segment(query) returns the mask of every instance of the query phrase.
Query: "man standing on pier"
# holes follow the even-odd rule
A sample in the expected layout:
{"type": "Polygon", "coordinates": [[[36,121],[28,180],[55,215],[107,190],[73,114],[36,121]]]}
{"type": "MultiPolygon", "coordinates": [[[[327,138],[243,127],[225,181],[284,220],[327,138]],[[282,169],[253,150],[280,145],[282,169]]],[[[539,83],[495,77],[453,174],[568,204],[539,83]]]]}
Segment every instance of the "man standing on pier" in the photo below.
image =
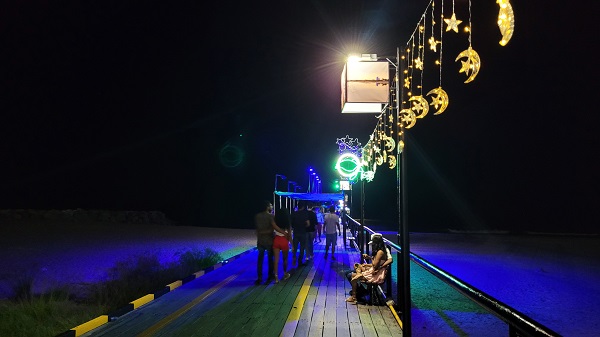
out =
{"type": "Polygon", "coordinates": [[[306,230],[310,225],[309,212],[306,208],[306,201],[302,200],[298,202],[298,210],[292,213],[291,219],[292,221],[293,234],[292,253],[292,265],[295,265],[297,262],[297,266],[300,267],[305,265],[304,261],[305,247],[307,239],[307,234],[306,230]],[[299,260],[296,259],[296,254],[298,249],[300,250],[299,255],[299,260]]]}
{"type": "Polygon", "coordinates": [[[262,282],[263,264],[265,250],[267,252],[268,264],[268,277],[265,284],[271,283],[270,282],[275,279],[274,268],[273,246],[274,230],[287,236],[288,234],[276,225],[272,212],[273,210],[273,206],[270,201],[263,201],[263,210],[255,215],[255,221],[257,241],[258,256],[257,267],[257,279],[255,282],[256,286],[262,282]]]}

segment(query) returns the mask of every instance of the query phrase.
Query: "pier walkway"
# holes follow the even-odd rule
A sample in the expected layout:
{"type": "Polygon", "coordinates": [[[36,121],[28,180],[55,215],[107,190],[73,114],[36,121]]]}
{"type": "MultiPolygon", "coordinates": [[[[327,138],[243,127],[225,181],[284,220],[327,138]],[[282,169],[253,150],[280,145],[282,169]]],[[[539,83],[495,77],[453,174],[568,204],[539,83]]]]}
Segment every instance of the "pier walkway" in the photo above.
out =
{"type": "MultiPolygon", "coordinates": [[[[359,258],[359,252],[351,248],[345,249],[340,237],[336,249],[335,260],[324,258],[324,237],[322,243],[315,243],[314,258],[306,266],[291,270],[291,277],[287,280],[274,283],[255,285],[256,275],[257,250],[250,250],[220,267],[197,278],[119,317],[110,318],[110,321],[82,334],[87,337],[112,336],[308,336],[402,336],[402,328],[389,307],[346,303],[350,286],[344,275],[359,258]]],[[[266,260],[264,266],[266,275],[266,260]]]]}

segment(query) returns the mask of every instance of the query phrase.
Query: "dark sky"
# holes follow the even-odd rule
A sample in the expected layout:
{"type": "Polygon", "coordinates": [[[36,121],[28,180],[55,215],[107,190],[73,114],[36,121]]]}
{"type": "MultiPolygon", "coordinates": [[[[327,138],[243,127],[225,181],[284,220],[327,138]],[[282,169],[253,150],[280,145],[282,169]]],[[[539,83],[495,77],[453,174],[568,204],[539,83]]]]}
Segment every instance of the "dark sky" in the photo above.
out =
{"type": "MultiPolygon", "coordinates": [[[[22,1],[0,7],[1,176],[0,208],[158,210],[184,225],[250,227],[258,200],[272,198],[275,174],[282,174],[306,187],[308,166],[315,167],[323,179],[325,192],[336,176],[332,169],[337,153],[336,139],[348,135],[366,143],[377,122],[372,115],[340,114],[340,76],[345,58],[351,51],[392,55],[407,42],[429,1],[324,1],[211,2],[199,1],[158,2],[150,1],[22,1]]],[[[587,6],[554,5],[542,0],[512,2],[516,19],[515,35],[506,47],[501,47],[496,19],[498,7],[493,0],[472,2],[473,47],[481,55],[482,69],[476,79],[467,85],[454,57],[468,46],[467,34],[444,37],[443,85],[451,100],[443,115],[426,117],[407,133],[409,220],[411,231],[451,228],[597,232],[600,199],[598,182],[599,160],[598,113],[593,88],[597,88],[597,27],[587,6]]],[[[365,217],[393,219],[396,209],[395,172],[380,170],[374,181],[366,185],[365,217]]],[[[468,1],[455,1],[457,17],[468,22],[468,1]]],[[[445,13],[451,13],[452,1],[445,0],[445,13]]]]}

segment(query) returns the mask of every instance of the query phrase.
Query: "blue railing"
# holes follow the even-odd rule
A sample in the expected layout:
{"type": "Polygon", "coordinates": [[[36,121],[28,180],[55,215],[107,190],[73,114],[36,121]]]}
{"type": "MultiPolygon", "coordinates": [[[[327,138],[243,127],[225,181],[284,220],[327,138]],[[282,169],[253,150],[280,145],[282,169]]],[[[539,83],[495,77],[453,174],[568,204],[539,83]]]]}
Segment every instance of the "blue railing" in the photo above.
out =
{"type": "MultiPolygon", "coordinates": [[[[410,259],[439,279],[443,281],[483,308],[496,316],[509,325],[509,336],[513,337],[520,336],[560,336],[559,334],[539,323],[522,313],[494,298],[484,292],[461,280],[439,268],[416,254],[410,252],[410,259]]],[[[375,232],[349,216],[346,215],[344,223],[345,227],[349,229],[354,238],[361,253],[369,254],[367,242],[366,238],[375,232]]],[[[397,244],[385,238],[384,242],[397,252],[401,252],[401,247],[397,244]]],[[[392,286],[391,273],[388,273],[386,295],[390,298],[392,286]]],[[[397,267],[398,273],[400,273],[400,266],[397,267]]]]}

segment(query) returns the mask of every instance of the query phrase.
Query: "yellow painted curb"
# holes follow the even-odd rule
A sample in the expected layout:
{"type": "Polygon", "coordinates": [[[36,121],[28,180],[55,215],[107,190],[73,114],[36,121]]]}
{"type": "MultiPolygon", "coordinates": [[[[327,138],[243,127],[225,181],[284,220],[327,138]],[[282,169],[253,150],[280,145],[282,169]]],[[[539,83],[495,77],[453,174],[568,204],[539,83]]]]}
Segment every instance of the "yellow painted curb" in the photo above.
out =
{"type": "Polygon", "coordinates": [[[172,282],[166,286],[170,288],[170,292],[171,291],[179,287],[183,284],[181,280],[177,280],[179,281],[172,282]]]}
{"type": "Polygon", "coordinates": [[[133,308],[135,309],[153,300],[154,298],[154,294],[148,294],[138,299],[131,302],[129,303],[133,304],[133,308]]]}
{"type": "Polygon", "coordinates": [[[70,329],[75,331],[75,336],[80,336],[104,324],[108,323],[108,315],[102,315],[85,323],[75,327],[76,328],[70,329]]]}

